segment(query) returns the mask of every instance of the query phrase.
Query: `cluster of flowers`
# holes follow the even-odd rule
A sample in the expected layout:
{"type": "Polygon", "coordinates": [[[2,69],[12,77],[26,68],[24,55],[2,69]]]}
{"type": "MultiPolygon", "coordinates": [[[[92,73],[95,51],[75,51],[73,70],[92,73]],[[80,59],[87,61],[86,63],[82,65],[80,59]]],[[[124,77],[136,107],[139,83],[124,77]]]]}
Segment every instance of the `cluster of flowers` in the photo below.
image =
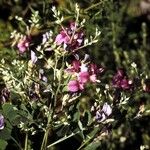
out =
{"type": "Polygon", "coordinates": [[[56,35],[55,41],[57,45],[63,45],[63,48],[66,50],[74,50],[79,47],[82,46],[84,39],[84,34],[82,30],[78,27],[77,23],[73,22],[71,22],[69,26],[70,27],[62,28],[60,32],[57,36],[56,35]]]}
{"type": "Polygon", "coordinates": [[[132,80],[128,79],[129,78],[125,75],[125,71],[122,69],[118,69],[117,72],[113,77],[113,82],[112,80],[113,87],[120,89],[127,90],[131,89],[132,87],[132,82],[133,84],[132,80]]]}
{"type": "MultiPolygon", "coordinates": [[[[71,75],[71,79],[68,83],[67,88],[68,86],[68,91],[72,93],[80,92],[84,90],[87,84],[91,83],[93,84],[98,83],[100,82],[99,77],[104,70],[102,67],[98,67],[96,64],[89,62],[91,61],[82,60],[82,61],[76,58],[75,58],[69,66],[65,71],[70,77],[71,75]]],[[[73,52],[84,44],[84,34],[82,28],[78,26],[78,24],[74,22],[72,22],[66,27],[62,27],[61,30],[57,36],[53,39],[54,43],[58,46],[62,46],[64,50],[70,51],[73,52]]],[[[112,86],[117,89],[126,90],[131,90],[133,87],[133,81],[129,79],[124,70],[122,69],[118,69],[116,74],[113,76],[112,81],[112,86]]],[[[102,122],[106,120],[112,113],[112,109],[110,105],[106,103],[103,104],[102,108],[97,107],[95,113],[95,117],[98,122],[102,122]]],[[[31,41],[31,37],[26,35],[23,35],[18,42],[17,47],[19,51],[20,55],[21,54],[25,52],[30,49],[29,48],[31,41]]],[[[34,64],[37,60],[36,54],[31,49],[31,60],[34,64]]],[[[142,90],[149,92],[150,86],[149,86],[145,83],[144,89],[142,90]]],[[[45,78],[42,80],[46,80],[47,83],[47,79],[44,75],[45,78]]],[[[4,121],[3,117],[1,120],[4,121]]],[[[1,122],[2,126],[3,128],[3,124],[1,122]]]]}
{"type": "Polygon", "coordinates": [[[83,61],[78,60],[74,60],[73,62],[72,60],[72,64],[71,67],[67,68],[66,71],[73,76],[72,77],[73,80],[70,80],[68,84],[68,91],[72,92],[76,92],[80,91],[84,89],[86,84],[90,82],[94,83],[99,82],[101,82],[98,79],[98,75],[102,73],[104,69],[102,68],[98,68],[98,66],[96,64],[92,63],[87,63],[83,61]]]}
{"type": "Polygon", "coordinates": [[[125,69],[120,69],[122,68],[118,69],[116,74],[113,76],[112,81],[112,86],[117,89],[126,90],[132,90],[136,87],[139,87],[140,86],[144,92],[150,93],[150,79],[144,79],[146,80],[139,79],[135,79],[137,78],[130,80],[132,79],[129,79],[124,70],[125,69]],[[136,82],[138,82],[137,84],[136,86],[136,82]],[[134,81],[137,80],[139,81],[134,81]]]}

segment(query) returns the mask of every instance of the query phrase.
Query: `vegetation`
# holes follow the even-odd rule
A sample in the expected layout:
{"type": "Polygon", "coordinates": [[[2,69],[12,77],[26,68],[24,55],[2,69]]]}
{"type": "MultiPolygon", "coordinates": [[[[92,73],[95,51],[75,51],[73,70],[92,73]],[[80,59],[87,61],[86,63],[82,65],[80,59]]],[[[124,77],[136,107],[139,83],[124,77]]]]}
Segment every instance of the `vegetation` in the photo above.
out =
{"type": "Polygon", "coordinates": [[[150,2],[145,0],[129,0],[125,1],[113,0],[45,0],[41,1],[35,0],[26,1],[22,0],[0,0],[0,95],[0,150],[10,149],[27,150],[65,149],[80,150],[92,150],[96,149],[113,150],[119,149],[123,150],[127,149],[146,150],[150,149],[150,120],[150,71],[150,51],[150,33],[149,35],[150,28],[149,24],[150,20],[150,2]]]}

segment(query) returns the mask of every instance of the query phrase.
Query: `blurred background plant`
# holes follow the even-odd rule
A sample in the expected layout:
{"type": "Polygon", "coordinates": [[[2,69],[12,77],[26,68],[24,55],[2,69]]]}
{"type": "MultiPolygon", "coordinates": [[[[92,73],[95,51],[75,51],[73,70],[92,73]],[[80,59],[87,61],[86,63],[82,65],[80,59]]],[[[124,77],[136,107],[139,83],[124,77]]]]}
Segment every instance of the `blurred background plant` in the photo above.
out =
{"type": "MultiPolygon", "coordinates": [[[[109,82],[117,72],[118,68],[124,68],[128,78],[133,80],[137,91],[129,92],[119,92],[119,94],[111,89],[108,89],[107,93],[104,92],[100,99],[111,101],[111,97],[117,101],[120,101],[124,104],[117,109],[113,112],[116,117],[116,122],[112,124],[107,123],[106,128],[99,126],[94,129],[89,127],[88,136],[84,139],[85,132],[67,138],[62,140],[64,142],[58,142],[54,149],[64,149],[66,145],[71,147],[73,149],[117,149],[136,149],[145,150],[150,148],[150,128],[149,130],[150,122],[150,104],[149,100],[150,98],[149,94],[150,90],[150,59],[150,33],[150,0],[128,0],[124,1],[114,0],[52,0],[6,0],[0,0],[0,61],[4,58],[7,63],[7,69],[12,68],[16,70],[17,67],[22,66],[20,74],[17,72],[13,72],[17,78],[22,79],[22,77],[28,64],[24,64],[20,61],[12,63],[16,58],[20,59],[18,54],[15,49],[10,48],[12,43],[10,37],[10,33],[15,30],[19,30],[21,33],[25,33],[24,23],[28,22],[34,12],[38,10],[39,12],[39,20],[40,24],[39,26],[35,26],[30,30],[32,38],[38,43],[38,39],[41,38],[42,34],[49,30],[50,27],[56,36],[58,29],[55,28],[55,18],[53,17],[52,6],[55,6],[63,14],[65,22],[75,19],[75,11],[74,9],[75,3],[79,3],[80,11],[79,20],[86,19],[85,25],[87,37],[90,37],[92,33],[95,33],[95,26],[101,31],[101,35],[97,44],[88,47],[91,59],[92,60],[99,65],[104,66],[106,69],[105,75],[101,77],[104,83],[109,83],[109,82]],[[24,18],[22,23],[17,23],[16,16],[24,18]],[[140,84],[146,92],[139,89],[140,84]],[[127,95],[127,98],[122,96],[127,95]],[[82,138],[85,141],[82,143],[82,138]],[[74,148],[71,146],[75,144],[74,148]]],[[[32,123],[33,119],[31,114],[21,105],[21,111],[15,106],[7,106],[10,104],[2,105],[2,110],[7,113],[4,115],[7,116],[9,121],[13,122],[13,118],[15,121],[18,113],[28,117],[23,119],[29,119],[32,123]],[[14,119],[11,114],[14,114],[14,119]],[[10,107],[10,110],[6,109],[10,107]]],[[[8,135],[0,141],[5,147],[6,143],[5,140],[8,140],[8,147],[5,149],[10,149],[9,145],[14,147],[15,150],[16,148],[12,142],[18,143],[19,140],[21,145],[24,145],[18,138],[16,142],[12,137],[17,133],[21,135],[23,139],[25,132],[20,132],[17,128],[12,131],[12,126],[7,123],[5,130],[7,130],[8,135]]],[[[84,106],[84,99],[88,101],[88,97],[93,97],[92,92],[87,95],[86,91],[85,94],[81,97],[81,101],[78,105],[76,109],[82,113],[82,107],[86,107],[86,109],[91,109],[87,106],[84,106]]],[[[68,133],[68,129],[66,125],[62,130],[56,129],[51,143],[55,142],[61,137],[63,132],[68,133]]],[[[4,92],[5,84],[2,79],[2,75],[1,75],[0,89],[1,93],[6,93],[2,95],[6,102],[9,96],[9,90],[4,92]]],[[[38,133],[34,138],[34,141],[42,140],[38,133]]],[[[101,95],[98,90],[93,96],[101,95]]],[[[12,93],[11,98],[14,101],[16,97],[12,93]]],[[[30,127],[30,124],[23,124],[26,130],[26,126],[30,127]]],[[[35,106],[37,111],[42,106],[35,106]]],[[[22,91],[22,89],[16,89],[18,93],[22,91]]],[[[27,128],[32,132],[34,132],[31,128],[27,128]]],[[[36,148],[35,142],[33,146],[35,150],[36,148]]],[[[26,98],[22,92],[22,94],[25,100],[26,98]]],[[[34,92],[33,95],[39,97],[34,92]]],[[[3,134],[4,133],[0,133],[2,138],[3,134]]],[[[47,108],[43,108],[45,112],[47,108]]],[[[80,114],[76,114],[75,117],[79,115],[80,114]]]]}

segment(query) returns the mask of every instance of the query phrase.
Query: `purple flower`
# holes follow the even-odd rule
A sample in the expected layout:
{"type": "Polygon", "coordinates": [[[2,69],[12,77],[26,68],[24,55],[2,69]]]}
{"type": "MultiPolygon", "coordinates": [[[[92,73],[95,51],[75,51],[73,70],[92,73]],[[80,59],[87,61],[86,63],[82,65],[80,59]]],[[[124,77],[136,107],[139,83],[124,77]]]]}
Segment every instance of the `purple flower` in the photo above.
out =
{"type": "Polygon", "coordinates": [[[39,79],[47,83],[48,81],[47,77],[46,77],[43,69],[40,69],[39,72],[39,79]]]}
{"type": "Polygon", "coordinates": [[[125,76],[125,72],[121,69],[119,69],[115,75],[114,75],[112,83],[113,85],[113,87],[118,88],[125,90],[127,90],[131,89],[132,85],[132,81],[128,79],[126,75],[125,76]]]}
{"type": "Polygon", "coordinates": [[[112,112],[112,108],[110,107],[111,106],[106,103],[104,103],[102,110],[102,111],[106,116],[110,116],[110,115],[112,112]]]}
{"type": "Polygon", "coordinates": [[[106,120],[112,113],[112,109],[110,105],[106,103],[105,102],[102,108],[102,109],[97,110],[96,113],[96,117],[95,117],[98,122],[102,122],[106,120]]]}
{"type": "Polygon", "coordinates": [[[33,64],[35,64],[38,58],[37,57],[34,51],[31,50],[31,60],[33,64]]]}
{"type": "Polygon", "coordinates": [[[10,92],[8,88],[6,87],[2,89],[0,95],[1,103],[4,103],[9,100],[10,94],[10,92]]]}
{"type": "Polygon", "coordinates": [[[117,88],[121,88],[121,82],[124,77],[124,71],[120,69],[119,69],[115,75],[114,74],[113,81],[113,86],[117,88]]]}
{"type": "Polygon", "coordinates": [[[4,129],[4,117],[1,113],[0,116],[0,130],[4,129]]]}
{"type": "Polygon", "coordinates": [[[122,89],[127,90],[125,89],[130,89],[131,87],[132,81],[127,79],[122,79],[120,84],[122,89]]]}
{"type": "Polygon", "coordinates": [[[29,92],[29,98],[34,101],[37,101],[39,99],[39,95],[36,93],[35,89],[31,89],[30,87],[29,92]]]}
{"type": "Polygon", "coordinates": [[[97,111],[96,112],[96,117],[95,117],[98,122],[104,122],[102,121],[106,120],[106,115],[99,110],[97,111]]]}

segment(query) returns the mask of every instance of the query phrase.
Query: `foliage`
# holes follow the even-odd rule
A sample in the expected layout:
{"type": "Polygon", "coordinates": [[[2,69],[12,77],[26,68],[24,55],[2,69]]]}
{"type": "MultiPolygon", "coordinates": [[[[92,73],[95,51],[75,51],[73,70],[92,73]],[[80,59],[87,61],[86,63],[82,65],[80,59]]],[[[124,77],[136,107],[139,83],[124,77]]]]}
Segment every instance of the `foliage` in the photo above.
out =
{"type": "Polygon", "coordinates": [[[1,60],[0,69],[0,149],[22,149],[26,150],[35,149],[65,149],[67,144],[69,149],[85,150],[104,149],[137,149],[144,150],[149,149],[150,135],[149,125],[150,106],[149,101],[150,95],[149,52],[149,24],[148,11],[143,11],[143,6],[142,1],[126,1],[104,0],[100,1],[96,0],[71,1],[67,0],[63,1],[59,0],[55,1],[48,0],[42,1],[29,1],[16,0],[4,1],[0,0],[1,12],[7,11],[0,21],[0,56],[1,60]]]}

